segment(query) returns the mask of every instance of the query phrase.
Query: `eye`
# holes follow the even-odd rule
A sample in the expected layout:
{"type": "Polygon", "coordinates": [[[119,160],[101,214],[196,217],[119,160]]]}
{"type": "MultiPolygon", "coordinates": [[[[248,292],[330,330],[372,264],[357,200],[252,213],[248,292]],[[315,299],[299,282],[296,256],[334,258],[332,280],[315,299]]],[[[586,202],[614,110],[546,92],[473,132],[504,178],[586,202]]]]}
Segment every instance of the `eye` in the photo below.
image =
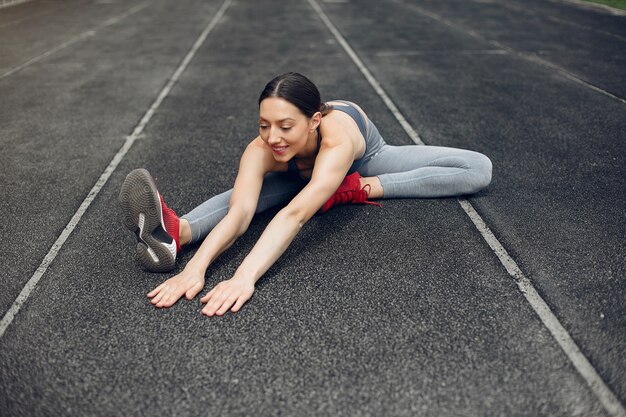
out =
{"type": "Polygon", "coordinates": [[[287,127],[282,127],[280,128],[284,131],[287,131],[291,129],[291,127],[289,126],[285,126],[287,127]]]}
{"type": "Polygon", "coordinates": [[[266,125],[259,125],[259,129],[265,129],[269,126],[266,125]]]}

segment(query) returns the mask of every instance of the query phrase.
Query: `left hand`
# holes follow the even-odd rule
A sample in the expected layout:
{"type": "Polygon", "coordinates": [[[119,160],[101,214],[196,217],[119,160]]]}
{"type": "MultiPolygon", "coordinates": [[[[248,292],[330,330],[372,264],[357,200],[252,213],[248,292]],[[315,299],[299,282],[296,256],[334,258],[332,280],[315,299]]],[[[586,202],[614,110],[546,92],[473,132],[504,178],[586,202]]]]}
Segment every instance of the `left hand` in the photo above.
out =
{"type": "Polygon", "coordinates": [[[202,310],[202,314],[210,317],[215,314],[221,316],[230,309],[234,314],[238,311],[246,301],[250,299],[254,291],[254,283],[249,280],[234,277],[221,282],[200,299],[201,302],[206,304],[202,310]]]}

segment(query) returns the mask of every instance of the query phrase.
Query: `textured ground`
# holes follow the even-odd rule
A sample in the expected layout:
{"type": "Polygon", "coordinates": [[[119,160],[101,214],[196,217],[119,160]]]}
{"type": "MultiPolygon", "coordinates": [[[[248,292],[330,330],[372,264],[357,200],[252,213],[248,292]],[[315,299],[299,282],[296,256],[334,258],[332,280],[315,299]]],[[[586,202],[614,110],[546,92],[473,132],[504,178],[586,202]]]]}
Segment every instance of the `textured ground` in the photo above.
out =
{"type": "MultiPolygon", "coordinates": [[[[35,0],[0,9],[0,210],[2,214],[0,261],[0,311],[7,325],[0,341],[0,416],[184,415],[585,416],[622,415],[626,394],[626,179],[626,16],[567,2],[543,0],[326,0],[140,1],[35,0]],[[255,295],[239,313],[211,318],[201,317],[199,300],[182,301],[166,311],[153,309],[144,294],[172,274],[152,274],[141,271],[133,255],[133,238],[119,223],[115,197],[126,174],[137,166],[150,169],[169,204],[181,214],[232,185],[240,152],[256,133],[257,97],[266,82],[279,73],[299,70],[317,83],[325,99],[344,98],[361,104],[390,144],[409,145],[413,141],[312,6],[317,4],[426,144],[468,148],[488,154],[495,166],[492,185],[469,199],[615,397],[613,410],[601,401],[548,330],[456,199],[383,201],[383,209],[370,206],[341,207],[311,220],[277,264],[257,284],[255,295]],[[11,322],[10,309],[100,177],[211,21],[214,25],[135,142],[98,193],[11,322]]],[[[258,215],[247,234],[208,270],[206,290],[231,275],[275,212],[258,215]]],[[[183,254],[177,270],[193,255],[193,249],[183,254]]]]}

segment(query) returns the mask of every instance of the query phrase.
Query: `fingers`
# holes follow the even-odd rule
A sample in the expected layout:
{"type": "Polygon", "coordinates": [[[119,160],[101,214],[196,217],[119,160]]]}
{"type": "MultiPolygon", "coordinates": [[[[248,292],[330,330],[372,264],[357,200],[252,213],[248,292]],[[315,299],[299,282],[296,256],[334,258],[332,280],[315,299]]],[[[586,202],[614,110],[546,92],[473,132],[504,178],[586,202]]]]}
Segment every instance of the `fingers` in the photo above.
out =
{"type": "MultiPolygon", "coordinates": [[[[223,310],[224,305],[228,304],[227,299],[228,301],[228,294],[224,292],[217,293],[207,300],[205,307],[202,309],[202,313],[210,317],[218,312],[223,310]]],[[[225,310],[220,314],[217,315],[222,315],[225,310]]],[[[228,307],[230,307],[231,303],[228,307]]]]}
{"type": "Polygon", "coordinates": [[[150,293],[149,292],[149,296],[153,297],[150,301],[156,308],[168,307],[172,306],[183,294],[185,290],[181,290],[175,286],[173,286],[166,281],[150,293]]]}
{"type": "Polygon", "coordinates": [[[204,275],[185,273],[183,272],[167,280],[146,295],[151,298],[150,302],[158,308],[165,307],[169,307],[175,304],[183,295],[188,299],[192,299],[202,290],[204,283],[204,275]]]}
{"type": "Polygon", "coordinates": [[[167,305],[170,300],[171,296],[171,294],[169,290],[168,292],[168,288],[164,288],[158,295],[151,300],[152,304],[159,308],[164,307],[168,307],[172,304],[168,305],[167,305]]]}
{"type": "Polygon", "coordinates": [[[172,306],[180,297],[180,295],[175,294],[170,291],[169,291],[164,294],[164,296],[155,305],[157,308],[168,307],[172,306]]]}
{"type": "Polygon", "coordinates": [[[242,296],[238,298],[237,301],[231,310],[234,313],[238,312],[243,305],[248,299],[248,298],[242,296]]]}
{"type": "Polygon", "coordinates": [[[223,315],[235,302],[239,296],[237,294],[233,294],[225,291],[214,295],[212,299],[208,300],[206,306],[202,309],[202,313],[210,317],[216,314],[219,316],[223,315]]]}
{"type": "Polygon", "coordinates": [[[231,293],[224,292],[222,293],[216,293],[202,297],[207,299],[205,307],[202,310],[202,314],[210,317],[214,315],[222,316],[224,314],[230,309],[234,313],[238,312],[246,301],[250,298],[249,294],[237,292],[231,293]]]}
{"type": "MultiPolygon", "coordinates": [[[[206,304],[202,310],[202,314],[209,316],[217,315],[221,316],[227,312],[232,306],[232,312],[236,312],[240,310],[244,303],[251,297],[255,286],[247,284],[242,285],[241,281],[233,281],[229,280],[221,282],[200,299],[201,302],[206,304]]],[[[187,285],[181,282],[180,276],[176,276],[158,286],[148,294],[151,303],[157,308],[168,307],[172,306],[183,296],[190,300],[194,298],[202,289],[204,285],[204,280],[199,280],[195,283],[187,281],[187,285]]]]}
{"type": "Polygon", "coordinates": [[[237,300],[237,296],[229,296],[224,302],[221,306],[216,312],[217,316],[221,316],[227,312],[235,302],[237,300]]]}
{"type": "Polygon", "coordinates": [[[203,287],[203,285],[197,284],[191,288],[185,293],[185,297],[189,300],[193,299],[202,289],[203,287]]]}
{"type": "Polygon", "coordinates": [[[166,284],[166,282],[164,282],[154,289],[149,293],[148,292],[147,297],[151,298],[155,296],[166,284]]]}
{"type": "Polygon", "coordinates": [[[200,300],[202,303],[207,303],[211,298],[217,289],[217,287],[215,287],[202,297],[201,296],[200,300]]]}
{"type": "Polygon", "coordinates": [[[165,297],[166,293],[166,288],[163,288],[150,302],[154,305],[156,305],[165,297]]]}

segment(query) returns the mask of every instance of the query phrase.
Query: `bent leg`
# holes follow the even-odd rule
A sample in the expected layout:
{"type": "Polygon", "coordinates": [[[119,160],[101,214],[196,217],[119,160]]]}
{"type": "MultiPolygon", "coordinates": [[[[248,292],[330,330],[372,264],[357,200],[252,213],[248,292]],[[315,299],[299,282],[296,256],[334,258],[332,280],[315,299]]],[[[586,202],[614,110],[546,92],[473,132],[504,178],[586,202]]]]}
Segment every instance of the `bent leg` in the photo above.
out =
{"type": "Polygon", "coordinates": [[[385,144],[376,155],[375,155],[358,170],[363,177],[378,176],[383,190],[384,198],[424,198],[456,196],[474,193],[487,186],[491,182],[492,163],[484,154],[472,151],[446,147],[430,146],[393,146],[385,144]]]}
{"type": "MultiPolygon", "coordinates": [[[[231,189],[209,199],[180,218],[189,221],[191,232],[191,241],[188,243],[194,243],[200,241],[206,237],[209,233],[226,215],[228,211],[232,189],[231,189]]],[[[289,201],[306,185],[305,181],[293,177],[285,173],[281,173],[273,172],[266,175],[264,179],[257,206],[256,213],[259,213],[269,208],[289,201]]]]}

